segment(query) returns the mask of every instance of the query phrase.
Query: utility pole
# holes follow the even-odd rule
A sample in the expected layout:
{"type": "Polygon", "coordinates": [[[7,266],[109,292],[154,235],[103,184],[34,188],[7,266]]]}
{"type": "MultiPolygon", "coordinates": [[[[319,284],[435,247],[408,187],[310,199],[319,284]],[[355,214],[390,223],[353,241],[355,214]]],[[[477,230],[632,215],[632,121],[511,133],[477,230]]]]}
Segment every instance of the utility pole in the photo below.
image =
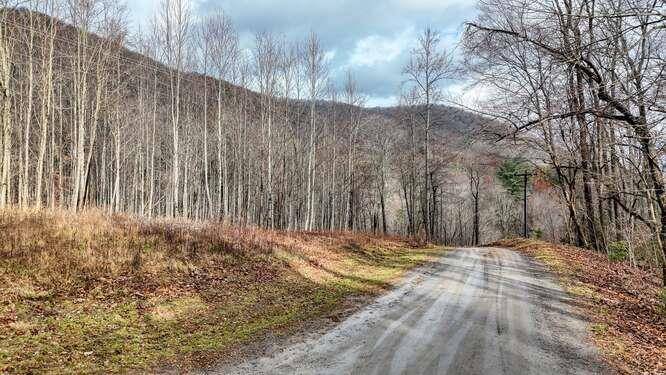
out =
{"type": "Polygon", "coordinates": [[[528,238],[527,209],[527,187],[528,177],[532,176],[532,174],[530,173],[523,173],[521,174],[517,174],[516,176],[524,177],[523,178],[523,232],[523,236],[524,238],[528,238]]]}

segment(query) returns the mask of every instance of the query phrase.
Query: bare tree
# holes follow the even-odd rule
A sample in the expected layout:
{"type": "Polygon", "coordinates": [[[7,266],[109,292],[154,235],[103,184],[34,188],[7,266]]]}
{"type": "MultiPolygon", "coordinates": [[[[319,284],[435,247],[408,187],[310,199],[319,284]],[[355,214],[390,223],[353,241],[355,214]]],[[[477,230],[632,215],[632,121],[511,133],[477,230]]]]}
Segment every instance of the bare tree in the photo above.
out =
{"type": "MultiPolygon", "coordinates": [[[[2,146],[0,176],[0,208],[4,208],[9,203],[10,197],[10,174],[12,157],[11,153],[12,147],[12,131],[11,94],[11,75],[13,55],[12,54],[13,46],[6,23],[0,21],[0,110],[2,131],[1,144],[2,146]]],[[[2,21],[7,15],[4,11],[0,16],[2,21]]]]}
{"type": "Polygon", "coordinates": [[[266,197],[267,195],[268,226],[273,229],[275,225],[274,211],[273,186],[273,133],[274,99],[277,94],[277,78],[280,54],[279,45],[274,37],[268,33],[259,33],[256,38],[254,56],[254,62],[261,96],[262,109],[261,114],[266,130],[267,154],[266,168],[267,174],[267,180],[266,184],[267,188],[266,197]]]}
{"type": "Polygon", "coordinates": [[[344,222],[348,229],[355,230],[355,225],[353,212],[354,208],[355,185],[359,183],[355,180],[354,168],[355,170],[355,159],[356,143],[361,123],[361,114],[358,108],[363,105],[363,98],[359,95],[356,81],[352,75],[351,71],[347,71],[346,80],[344,89],[345,101],[348,107],[349,112],[348,117],[347,158],[347,170],[346,183],[348,187],[348,191],[346,195],[346,203],[345,220],[344,222]]]}
{"type": "Polygon", "coordinates": [[[427,239],[432,237],[434,229],[431,218],[432,203],[429,195],[432,184],[432,179],[430,165],[430,152],[432,117],[432,106],[441,99],[440,83],[451,75],[452,66],[450,57],[445,51],[441,50],[439,33],[427,27],[419,38],[418,45],[412,52],[411,59],[402,70],[409,82],[413,83],[417,88],[422,109],[422,118],[424,130],[424,168],[423,175],[425,180],[422,196],[424,203],[424,211],[423,220],[427,239]]]}
{"type": "Polygon", "coordinates": [[[313,227],[314,219],[314,192],[316,157],[316,146],[315,139],[317,130],[316,125],[316,107],[317,101],[321,98],[328,73],[324,51],[321,46],[318,38],[314,32],[312,32],[306,42],[305,52],[304,50],[305,73],[307,77],[309,93],[310,107],[310,130],[308,154],[306,201],[307,207],[304,228],[310,231],[313,227]]]}
{"type": "Polygon", "coordinates": [[[178,214],[180,181],[180,169],[179,162],[180,154],[181,96],[182,74],[185,62],[185,50],[190,34],[190,14],[189,3],[184,0],[162,0],[158,15],[155,20],[155,31],[160,43],[161,53],[161,58],[169,68],[170,111],[171,115],[171,127],[173,146],[171,193],[170,202],[168,206],[168,213],[173,216],[178,214]]]}

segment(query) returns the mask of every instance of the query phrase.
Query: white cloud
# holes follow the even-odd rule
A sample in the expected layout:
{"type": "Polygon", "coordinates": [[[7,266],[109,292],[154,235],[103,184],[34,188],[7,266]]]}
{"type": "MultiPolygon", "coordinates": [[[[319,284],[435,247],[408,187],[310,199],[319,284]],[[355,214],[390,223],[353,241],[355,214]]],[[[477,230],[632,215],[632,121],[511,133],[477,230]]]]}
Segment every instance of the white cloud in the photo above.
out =
{"type": "Polygon", "coordinates": [[[399,57],[404,51],[408,49],[410,44],[414,39],[414,30],[410,28],[392,38],[375,35],[368,36],[357,41],[354,49],[349,59],[349,65],[359,67],[365,66],[370,67],[378,64],[390,62],[399,57]]]}
{"type": "Polygon", "coordinates": [[[324,61],[328,63],[332,61],[333,61],[336,56],[337,52],[338,51],[334,49],[332,50],[326,51],[324,55],[324,61]]]}
{"type": "MultiPolygon", "coordinates": [[[[147,30],[153,17],[159,12],[163,5],[163,0],[135,0],[127,3],[129,15],[130,26],[135,29],[147,30]]],[[[203,0],[184,0],[184,7],[190,12],[190,17],[194,18],[198,15],[200,8],[203,4],[203,0]]]]}
{"type": "Polygon", "coordinates": [[[484,100],[487,99],[490,92],[490,88],[477,84],[473,84],[470,82],[459,82],[457,83],[453,83],[446,88],[446,100],[447,104],[458,105],[467,108],[477,109],[484,100]]]}

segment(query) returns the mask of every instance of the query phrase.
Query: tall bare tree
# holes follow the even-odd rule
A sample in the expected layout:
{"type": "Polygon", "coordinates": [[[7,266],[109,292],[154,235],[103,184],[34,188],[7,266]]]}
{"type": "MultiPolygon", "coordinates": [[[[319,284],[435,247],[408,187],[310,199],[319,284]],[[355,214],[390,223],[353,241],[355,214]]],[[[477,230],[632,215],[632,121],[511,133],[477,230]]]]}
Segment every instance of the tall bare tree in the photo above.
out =
{"type": "Polygon", "coordinates": [[[325,53],[316,34],[312,31],[305,44],[304,57],[305,73],[307,77],[310,105],[310,124],[308,156],[306,200],[307,207],[306,212],[304,228],[310,231],[313,227],[314,219],[314,188],[316,173],[316,144],[315,140],[317,131],[316,105],[324,91],[325,84],[328,73],[327,64],[325,57],[325,53]]]}
{"type": "Polygon", "coordinates": [[[432,180],[430,160],[431,144],[432,106],[442,99],[440,86],[443,80],[450,78],[452,71],[451,57],[442,49],[439,33],[430,28],[426,28],[418,39],[418,46],[413,49],[410,60],[404,67],[403,72],[407,78],[417,88],[422,109],[421,115],[424,129],[424,167],[423,174],[425,183],[422,193],[424,204],[423,219],[426,238],[432,237],[434,229],[431,218],[433,207],[430,196],[430,189],[432,185],[432,180]]]}

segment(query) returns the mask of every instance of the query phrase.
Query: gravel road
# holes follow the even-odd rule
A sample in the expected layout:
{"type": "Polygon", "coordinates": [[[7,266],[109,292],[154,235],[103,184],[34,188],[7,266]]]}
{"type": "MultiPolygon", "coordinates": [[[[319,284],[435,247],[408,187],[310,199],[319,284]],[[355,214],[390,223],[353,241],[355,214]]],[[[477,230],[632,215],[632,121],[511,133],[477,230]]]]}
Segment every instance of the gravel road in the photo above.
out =
{"type": "Polygon", "coordinates": [[[302,341],[273,349],[262,357],[215,369],[208,373],[227,374],[548,374],[613,374],[599,358],[598,352],[588,339],[587,324],[569,297],[543,268],[528,258],[507,249],[492,248],[454,249],[434,264],[412,272],[400,286],[351,316],[329,331],[304,337],[302,341]]]}

